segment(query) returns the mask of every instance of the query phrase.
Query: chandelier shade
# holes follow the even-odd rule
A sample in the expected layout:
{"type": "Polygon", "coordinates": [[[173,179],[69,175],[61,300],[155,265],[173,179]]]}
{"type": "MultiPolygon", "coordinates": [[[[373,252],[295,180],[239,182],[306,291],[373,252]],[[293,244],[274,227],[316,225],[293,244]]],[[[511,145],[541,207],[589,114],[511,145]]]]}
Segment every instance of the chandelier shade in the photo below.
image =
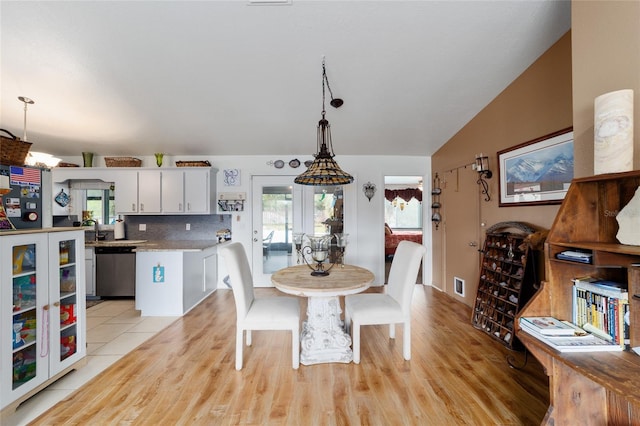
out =
{"type": "Polygon", "coordinates": [[[326,186],[350,184],[355,179],[351,175],[343,171],[334,159],[327,145],[327,139],[331,145],[330,125],[327,120],[323,118],[318,124],[318,140],[319,150],[312,163],[305,172],[301,174],[294,179],[294,183],[305,185],[326,186]]]}
{"type": "MultiPolygon", "coordinates": [[[[323,60],[322,87],[322,117],[318,124],[317,131],[317,153],[314,160],[307,170],[295,178],[294,182],[298,184],[316,186],[329,186],[350,184],[354,180],[353,176],[342,170],[334,159],[334,156],[329,122],[325,117],[325,80],[328,86],[328,81],[324,62],[323,60]]],[[[333,99],[333,95],[331,105],[337,108],[343,104],[342,99],[333,99]],[[332,103],[339,101],[337,106],[332,103]]]]}

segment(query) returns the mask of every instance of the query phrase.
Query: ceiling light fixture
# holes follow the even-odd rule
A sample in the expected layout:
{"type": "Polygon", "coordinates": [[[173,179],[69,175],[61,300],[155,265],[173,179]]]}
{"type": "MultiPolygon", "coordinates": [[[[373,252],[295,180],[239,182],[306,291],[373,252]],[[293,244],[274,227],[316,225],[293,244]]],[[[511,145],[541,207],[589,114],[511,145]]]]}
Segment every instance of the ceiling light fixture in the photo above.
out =
{"type": "Polygon", "coordinates": [[[30,151],[27,156],[25,160],[25,164],[31,166],[49,169],[55,167],[60,163],[61,159],[47,153],[30,151]]]}
{"type": "MultiPolygon", "coordinates": [[[[322,186],[341,185],[353,183],[354,177],[345,172],[341,169],[333,158],[334,156],[329,122],[325,119],[325,81],[328,88],[330,86],[327,78],[324,57],[322,64],[322,117],[318,124],[317,131],[317,154],[314,155],[315,159],[305,172],[295,178],[294,183],[305,185],[322,186]]],[[[336,108],[340,107],[344,103],[343,100],[338,98],[334,99],[331,90],[329,89],[332,99],[330,104],[336,108]]]]}

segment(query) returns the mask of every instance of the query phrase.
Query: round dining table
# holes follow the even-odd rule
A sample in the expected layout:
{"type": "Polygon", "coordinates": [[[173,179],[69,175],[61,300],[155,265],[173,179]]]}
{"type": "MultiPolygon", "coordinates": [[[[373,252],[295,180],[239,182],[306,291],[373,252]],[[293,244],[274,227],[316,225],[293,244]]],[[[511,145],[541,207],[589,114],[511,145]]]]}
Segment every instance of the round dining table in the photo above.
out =
{"type": "Polygon", "coordinates": [[[328,276],[312,276],[310,268],[306,265],[299,265],[281,269],[272,274],[271,280],[275,287],[282,292],[292,295],[308,298],[307,311],[307,319],[303,323],[300,341],[302,346],[300,362],[305,365],[334,362],[348,363],[352,361],[351,338],[345,331],[339,297],[358,293],[367,289],[374,280],[374,274],[367,269],[352,265],[337,265],[331,269],[328,276]]]}

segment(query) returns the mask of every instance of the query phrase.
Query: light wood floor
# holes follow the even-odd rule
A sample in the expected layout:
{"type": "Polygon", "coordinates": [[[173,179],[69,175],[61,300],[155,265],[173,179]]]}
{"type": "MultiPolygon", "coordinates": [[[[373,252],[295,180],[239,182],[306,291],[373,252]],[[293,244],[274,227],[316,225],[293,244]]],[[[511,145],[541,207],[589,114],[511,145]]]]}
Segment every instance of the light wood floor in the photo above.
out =
{"type": "MultiPolygon", "coordinates": [[[[470,308],[429,287],[418,285],[414,294],[412,317],[412,360],[402,360],[402,333],[398,326],[397,341],[389,341],[387,326],[367,326],[362,329],[361,364],[322,364],[291,369],[289,333],[277,331],[253,332],[253,346],[245,349],[243,371],[234,370],[235,308],[231,291],[219,290],[188,314],[120,360],[88,384],[41,416],[32,424],[43,425],[79,424],[220,425],[245,424],[300,425],[539,425],[548,407],[548,381],[539,364],[531,357],[523,372],[509,368],[505,360],[510,351],[470,325],[470,308]]],[[[274,294],[275,289],[257,289],[257,295],[274,294]]],[[[523,359],[522,354],[516,353],[517,360],[523,359]]]]}

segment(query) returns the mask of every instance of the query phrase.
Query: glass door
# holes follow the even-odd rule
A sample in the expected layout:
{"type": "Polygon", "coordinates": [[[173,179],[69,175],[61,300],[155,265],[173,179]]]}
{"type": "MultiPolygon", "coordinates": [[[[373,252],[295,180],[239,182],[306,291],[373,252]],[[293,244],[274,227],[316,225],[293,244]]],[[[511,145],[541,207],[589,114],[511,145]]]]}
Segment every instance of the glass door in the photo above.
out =
{"type": "Polygon", "coordinates": [[[34,379],[36,375],[37,359],[36,341],[38,328],[37,313],[38,309],[37,300],[36,248],[35,244],[12,246],[13,270],[13,306],[14,312],[12,320],[12,329],[13,333],[12,346],[14,350],[13,357],[13,379],[12,388],[15,389],[34,379]]]}
{"type": "MultiPolygon", "coordinates": [[[[252,184],[253,204],[253,227],[252,236],[253,272],[254,282],[260,286],[271,286],[270,275],[277,270],[297,264],[298,259],[293,242],[293,234],[299,232],[311,235],[330,235],[343,232],[343,191],[341,186],[322,187],[297,185],[293,183],[295,176],[254,176],[252,184]]],[[[335,260],[335,250],[336,242],[334,237],[330,260],[335,260]]]]}
{"type": "MultiPolygon", "coordinates": [[[[334,235],[338,233],[344,233],[343,220],[343,186],[310,186],[305,188],[305,202],[308,203],[305,211],[314,212],[309,217],[310,222],[306,224],[305,229],[310,231],[311,235],[334,235]]],[[[329,262],[336,262],[340,260],[340,256],[335,236],[331,241],[329,251],[329,262]]]]}
{"type": "Polygon", "coordinates": [[[252,251],[253,257],[253,275],[255,284],[262,286],[271,286],[270,275],[277,270],[296,264],[296,257],[293,248],[293,232],[302,232],[302,206],[301,202],[302,190],[300,186],[293,183],[294,176],[254,176],[252,181],[253,211],[252,251]]]}
{"type": "Polygon", "coordinates": [[[50,264],[51,270],[50,281],[50,300],[51,304],[50,321],[51,347],[51,373],[55,374],[65,368],[76,360],[75,355],[82,351],[82,335],[80,327],[81,314],[84,310],[84,291],[79,286],[84,276],[84,260],[80,250],[84,250],[76,232],[50,233],[50,264]]]}
{"type": "Polygon", "coordinates": [[[46,235],[38,234],[8,236],[2,239],[0,248],[2,267],[0,272],[2,284],[2,333],[2,363],[1,374],[3,404],[29,392],[48,378],[48,366],[46,358],[48,347],[46,339],[47,298],[48,298],[47,279],[48,275],[46,249],[46,235]]]}

